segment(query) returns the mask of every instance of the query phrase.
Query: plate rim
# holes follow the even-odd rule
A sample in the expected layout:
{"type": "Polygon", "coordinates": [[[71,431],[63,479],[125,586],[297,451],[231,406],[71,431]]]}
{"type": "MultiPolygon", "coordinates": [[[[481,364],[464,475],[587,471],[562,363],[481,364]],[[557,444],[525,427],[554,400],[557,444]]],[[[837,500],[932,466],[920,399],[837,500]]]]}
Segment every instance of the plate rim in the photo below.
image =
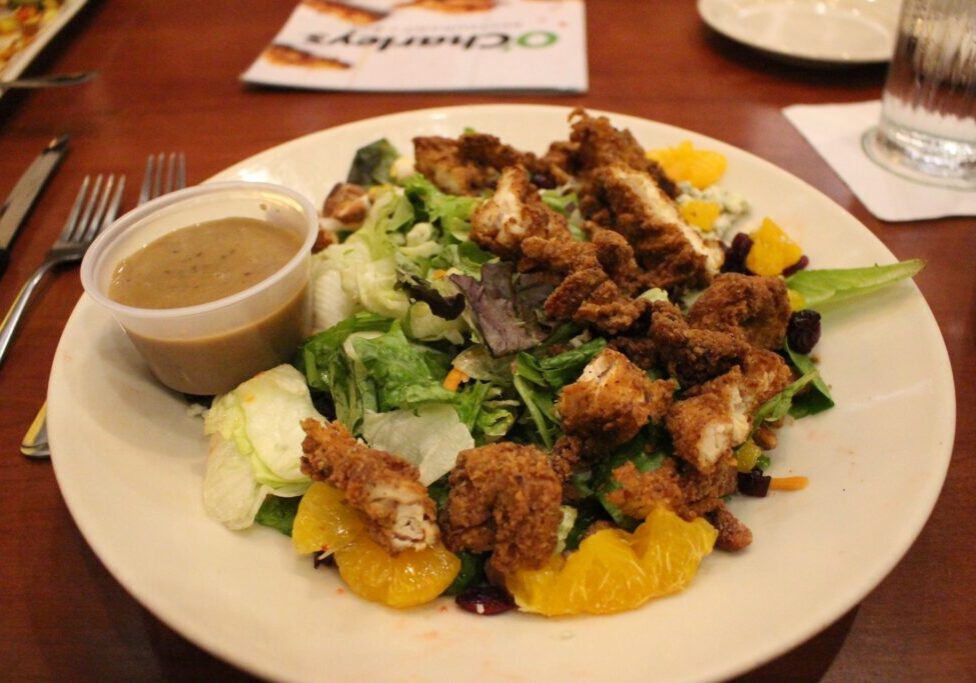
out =
{"type": "Polygon", "coordinates": [[[889,62],[893,53],[897,25],[892,26],[891,45],[889,50],[879,50],[868,56],[854,57],[839,55],[821,54],[787,50],[760,40],[756,40],[731,29],[715,16],[718,8],[735,8],[744,3],[763,4],[763,0],[697,0],[696,5],[698,13],[704,23],[712,30],[728,39],[776,59],[801,66],[864,66],[889,62]]]}
{"type": "MultiPolygon", "coordinates": [[[[49,389],[52,400],[52,462],[62,495],[80,533],[111,574],[134,597],[162,621],[204,649],[229,662],[259,675],[273,678],[282,673],[266,662],[251,661],[209,634],[189,627],[156,597],[139,590],[126,569],[115,563],[114,551],[108,552],[83,521],[87,516],[78,512],[72,495],[66,495],[59,456],[59,427],[62,423],[58,409],[56,375],[60,373],[65,352],[60,341],[53,366],[49,389]]],[[[939,362],[939,380],[948,381],[947,392],[939,397],[947,401],[945,420],[951,427],[948,432],[937,483],[926,497],[927,505],[914,517],[915,523],[899,545],[888,553],[886,562],[877,564],[871,576],[856,586],[848,586],[844,597],[834,601],[849,609],[877,587],[878,583],[901,561],[925,526],[938,499],[950,463],[955,434],[956,407],[953,377],[945,342],[933,313],[916,285],[912,283],[917,300],[926,313],[928,332],[933,333],[940,343],[934,350],[939,362]]],[[[306,144],[320,136],[349,133],[360,126],[367,127],[397,119],[425,119],[475,110],[489,112],[500,110],[538,110],[565,115],[574,109],[568,106],[494,103],[490,104],[437,107],[397,112],[348,122],[293,138],[243,159],[209,178],[207,182],[218,180],[260,157],[306,144]]],[[[895,258],[877,236],[824,193],[791,173],[746,150],[690,130],[628,114],[587,108],[589,114],[610,116],[618,124],[627,126],[629,121],[640,121],[679,135],[690,135],[736,151],[816,196],[818,201],[828,203],[832,210],[848,216],[890,258],[895,258]]],[[[811,637],[841,616],[843,611],[824,605],[818,618],[805,629],[798,629],[788,638],[779,639],[775,647],[768,647],[723,666],[712,666],[703,679],[698,677],[686,680],[708,680],[712,677],[725,677],[747,671],[788,651],[811,637]]],[[[65,331],[97,305],[83,294],[66,325],[65,331]]]]}

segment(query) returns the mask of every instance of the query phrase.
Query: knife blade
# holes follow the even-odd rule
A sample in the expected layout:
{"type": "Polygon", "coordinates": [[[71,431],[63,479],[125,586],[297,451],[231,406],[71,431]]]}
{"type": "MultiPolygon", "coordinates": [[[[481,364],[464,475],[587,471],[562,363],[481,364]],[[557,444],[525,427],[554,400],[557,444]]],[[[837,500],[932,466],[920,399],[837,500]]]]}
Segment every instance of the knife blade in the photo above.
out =
{"type": "Polygon", "coordinates": [[[53,139],[30,165],[15,185],[8,197],[0,208],[0,277],[6,269],[9,259],[11,244],[38,196],[63,157],[67,149],[68,135],[62,135],[53,139]]]}

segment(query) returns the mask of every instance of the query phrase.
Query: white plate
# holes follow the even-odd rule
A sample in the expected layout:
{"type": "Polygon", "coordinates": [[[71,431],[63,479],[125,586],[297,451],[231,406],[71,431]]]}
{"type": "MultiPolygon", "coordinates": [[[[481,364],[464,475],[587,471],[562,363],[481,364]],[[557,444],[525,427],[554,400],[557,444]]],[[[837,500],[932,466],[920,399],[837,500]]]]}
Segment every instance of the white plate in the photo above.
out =
{"type": "MultiPolygon", "coordinates": [[[[361,601],[346,591],[333,571],[313,570],[308,560],[294,556],[287,538],[265,528],[233,533],[206,518],[200,501],[206,449],[200,419],[189,416],[183,402],[154,383],[133,349],[107,314],[83,296],[69,321],[55,357],[49,392],[49,425],[56,474],[68,507],[89,544],[120,583],[164,622],[211,652],[260,675],[286,680],[409,681],[505,680],[510,681],[695,681],[726,677],[758,665],[823,629],[866,595],[897,563],[923,526],[940,491],[954,438],[954,392],[947,352],[929,308],[913,283],[902,283],[857,306],[828,315],[818,351],[839,407],[783,430],[772,473],[807,475],[811,483],[807,490],[733,501],[733,509],[755,532],[754,546],[739,555],[716,553],[709,557],[689,590],[628,613],[604,617],[550,619],[515,613],[485,619],[460,611],[448,600],[404,613],[361,601]]],[[[354,123],[300,138],[237,164],[215,178],[284,182],[320,203],[334,182],[343,178],[356,148],[384,136],[407,152],[413,135],[459,135],[465,127],[493,133],[516,146],[541,152],[553,139],[566,139],[568,109],[558,107],[489,105],[408,112],[354,123]]],[[[611,115],[616,125],[629,127],[645,146],[658,147],[686,139],[729,156],[725,187],[748,194],[755,206],[754,221],[772,215],[799,240],[815,266],[852,266],[893,261],[891,253],[863,226],[827,198],[798,179],[745,152],[694,133],[632,117],[611,115]]]]}
{"type": "Polygon", "coordinates": [[[785,60],[804,63],[853,65],[883,62],[890,60],[894,48],[900,0],[698,0],[698,10],[703,20],[713,29],[729,38],[785,60]]]}
{"type": "Polygon", "coordinates": [[[37,56],[86,4],[89,0],[66,0],[57,16],[49,23],[40,29],[31,43],[12,57],[0,71],[0,80],[11,80],[20,76],[37,56]]]}

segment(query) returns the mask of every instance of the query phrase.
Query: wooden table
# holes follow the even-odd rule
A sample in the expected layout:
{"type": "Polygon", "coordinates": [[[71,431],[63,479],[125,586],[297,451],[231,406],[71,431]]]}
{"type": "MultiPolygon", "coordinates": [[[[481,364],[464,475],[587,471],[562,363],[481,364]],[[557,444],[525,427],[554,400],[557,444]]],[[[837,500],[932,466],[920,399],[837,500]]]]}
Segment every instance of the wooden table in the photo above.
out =
{"type": "MultiPolygon", "coordinates": [[[[592,0],[588,7],[589,93],[577,96],[440,94],[356,94],[248,88],[237,79],[289,16],[294,0],[178,2],[94,0],[30,69],[36,73],[97,68],[102,75],[92,83],[68,90],[7,94],[0,101],[0,192],[6,192],[43,145],[58,132],[71,134],[71,151],[15,245],[9,270],[0,282],[0,306],[7,307],[58,231],[84,173],[124,171],[135,185],[149,152],[186,150],[191,181],[199,181],[241,159],[299,135],[370,116],[424,107],[500,101],[578,105],[636,115],[698,131],[758,154],[820,189],[869,227],[899,258],[924,257],[930,265],[916,280],[938,320],[957,374],[958,421],[953,462],[942,495],[926,528],[899,566],[857,607],[808,643],[744,677],[748,680],[976,680],[976,555],[971,547],[976,531],[972,489],[976,479],[976,393],[972,370],[975,364],[976,269],[973,218],[888,224],[875,220],[780,112],[788,104],[857,101],[877,98],[884,76],[883,66],[841,70],[811,70],[778,64],[713,34],[701,23],[691,0],[592,0]]],[[[62,500],[49,462],[28,461],[17,452],[21,436],[44,398],[48,370],[64,323],[81,293],[77,269],[65,269],[47,282],[0,374],[0,678],[12,680],[243,680],[249,677],[197,648],[154,618],[111,577],[81,537],[62,500]]],[[[135,188],[130,188],[125,202],[135,203],[135,188]]]]}

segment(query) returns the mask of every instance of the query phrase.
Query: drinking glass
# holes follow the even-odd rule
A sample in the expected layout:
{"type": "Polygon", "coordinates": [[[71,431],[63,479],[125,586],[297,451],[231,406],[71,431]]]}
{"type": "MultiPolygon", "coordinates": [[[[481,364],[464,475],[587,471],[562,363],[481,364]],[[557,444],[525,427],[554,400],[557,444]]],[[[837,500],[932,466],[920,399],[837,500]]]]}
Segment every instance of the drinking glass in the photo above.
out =
{"type": "Polygon", "coordinates": [[[868,156],[884,167],[901,176],[920,182],[963,189],[976,189],[976,0],[904,0],[899,21],[897,42],[882,95],[882,112],[879,124],[863,135],[863,146],[868,156]]]}

